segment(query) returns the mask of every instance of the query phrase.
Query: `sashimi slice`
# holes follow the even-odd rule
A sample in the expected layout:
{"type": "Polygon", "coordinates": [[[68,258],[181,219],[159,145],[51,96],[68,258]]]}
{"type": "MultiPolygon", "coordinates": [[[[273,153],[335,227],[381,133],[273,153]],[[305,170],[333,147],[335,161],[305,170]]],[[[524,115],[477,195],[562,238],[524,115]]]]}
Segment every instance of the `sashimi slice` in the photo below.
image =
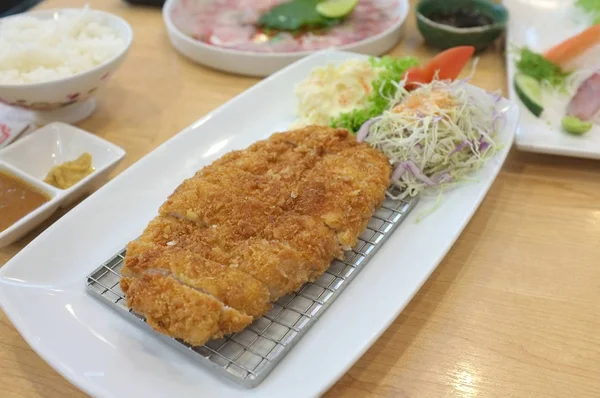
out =
{"type": "Polygon", "coordinates": [[[575,116],[583,121],[591,121],[600,110],[600,73],[597,72],[593,74],[582,83],[568,105],[567,112],[568,116],[575,116]]]}

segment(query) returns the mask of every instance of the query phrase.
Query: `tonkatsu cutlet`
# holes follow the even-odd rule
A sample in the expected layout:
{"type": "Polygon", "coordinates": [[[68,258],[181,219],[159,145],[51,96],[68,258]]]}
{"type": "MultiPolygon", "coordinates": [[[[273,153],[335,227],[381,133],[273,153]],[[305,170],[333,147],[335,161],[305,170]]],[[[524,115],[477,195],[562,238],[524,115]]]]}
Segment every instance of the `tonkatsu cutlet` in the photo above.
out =
{"type": "Polygon", "coordinates": [[[338,239],[344,250],[348,250],[355,245],[358,237],[365,228],[375,208],[379,206],[385,197],[385,191],[389,184],[390,172],[390,166],[386,157],[381,153],[374,150],[367,150],[362,146],[355,146],[324,157],[307,173],[303,177],[295,194],[295,198],[290,207],[298,213],[311,215],[319,217],[329,227],[336,232],[338,239]]]}
{"type": "Polygon", "coordinates": [[[218,224],[224,217],[228,219],[236,215],[245,220],[251,220],[256,229],[262,229],[261,220],[256,220],[254,216],[258,217],[280,215],[286,203],[293,198],[302,177],[327,153],[355,147],[357,144],[346,130],[317,126],[284,133],[275,134],[268,140],[257,142],[245,151],[236,151],[225,156],[199,171],[192,177],[184,181],[167,200],[160,209],[160,214],[184,218],[205,225],[218,224]]]}
{"type": "Polygon", "coordinates": [[[320,276],[329,266],[332,260],[343,256],[343,251],[353,246],[375,209],[384,198],[391,170],[389,162],[382,154],[363,143],[358,143],[346,130],[317,126],[276,134],[243,150],[229,153],[199,171],[180,185],[160,208],[158,217],[152,220],[139,238],[128,245],[121,285],[129,307],[145,317],[155,330],[195,345],[204,344],[207,340],[240,330],[270,310],[272,302],[320,276]]]}
{"type": "Polygon", "coordinates": [[[318,220],[305,216],[290,216],[275,221],[260,235],[246,240],[236,232],[234,225],[221,225],[209,228],[191,228],[185,236],[181,234],[194,224],[186,220],[160,216],[151,222],[140,238],[128,245],[123,276],[138,276],[149,271],[171,274],[177,280],[187,285],[210,293],[232,307],[253,316],[264,313],[271,302],[298,288],[308,280],[313,280],[328,268],[332,256],[342,256],[334,234],[318,220]]]}
{"type": "MultiPolygon", "coordinates": [[[[271,303],[269,291],[262,283],[251,276],[234,267],[230,267],[226,262],[218,262],[210,259],[210,255],[203,255],[187,248],[185,241],[170,241],[168,245],[156,245],[154,249],[136,253],[140,246],[130,244],[129,248],[134,256],[128,256],[126,266],[121,270],[124,276],[138,277],[152,272],[171,276],[180,283],[187,286],[209,294],[220,300],[224,304],[248,315],[255,316],[262,314],[271,308],[271,303]]],[[[221,258],[221,255],[216,255],[215,258],[221,258]]],[[[174,220],[179,223],[183,220],[174,220]]]]}
{"type": "Polygon", "coordinates": [[[184,337],[186,342],[193,345],[201,345],[211,338],[219,338],[226,334],[240,330],[249,325],[253,318],[228,307],[212,296],[183,285],[170,276],[164,276],[160,274],[148,273],[138,278],[122,277],[120,286],[127,298],[127,304],[137,312],[144,315],[148,324],[157,331],[175,337],[184,337]]]}

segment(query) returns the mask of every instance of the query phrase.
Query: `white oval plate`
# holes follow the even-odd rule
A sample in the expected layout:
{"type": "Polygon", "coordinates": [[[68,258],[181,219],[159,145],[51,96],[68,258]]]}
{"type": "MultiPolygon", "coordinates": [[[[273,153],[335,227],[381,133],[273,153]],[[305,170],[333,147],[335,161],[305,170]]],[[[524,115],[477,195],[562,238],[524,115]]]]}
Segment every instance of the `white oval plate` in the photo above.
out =
{"type": "Polygon", "coordinates": [[[183,353],[162,341],[153,332],[135,325],[85,292],[85,278],[93,270],[123,248],[128,241],[137,237],[165,199],[181,181],[229,151],[243,148],[278,131],[285,130],[295,119],[296,100],[293,92],[294,84],[307,77],[314,67],[365,56],[342,52],[322,52],[306,58],[264,80],[178,134],[97,191],[49,228],[0,270],[0,304],[10,319],[31,346],[52,366],[72,382],[92,396],[113,397],[302,397],[313,397],[324,393],[368,348],[394,320],[445,256],[482,201],[505,160],[517,128],[518,109],[511,101],[501,99],[500,110],[506,117],[505,127],[496,136],[503,145],[501,151],[473,176],[477,181],[447,193],[437,210],[417,224],[415,219],[434,204],[435,198],[422,200],[355,279],[266,379],[254,389],[245,389],[216,376],[183,353]]]}
{"type": "MultiPolygon", "coordinates": [[[[504,0],[504,4],[509,10],[510,18],[507,28],[507,37],[506,41],[507,55],[506,60],[509,98],[518,104],[521,111],[520,128],[515,140],[516,145],[520,150],[568,156],[587,158],[600,158],[600,126],[595,125],[593,129],[583,136],[574,136],[563,132],[558,124],[550,125],[533,115],[523,104],[517,96],[513,83],[516,70],[514,57],[510,53],[510,45],[527,46],[534,51],[542,52],[581,31],[586,27],[582,22],[574,18],[574,0],[545,0],[541,1],[525,0],[504,0]]],[[[597,61],[596,67],[600,67],[600,61],[597,61]]]]}
{"type": "MultiPolygon", "coordinates": [[[[302,58],[315,53],[315,51],[287,52],[275,53],[261,53],[228,49],[206,44],[194,39],[180,31],[175,25],[171,17],[172,10],[180,0],[167,0],[163,8],[163,18],[171,44],[178,51],[187,57],[201,64],[227,72],[258,77],[264,77],[302,58]]],[[[408,0],[398,0],[398,21],[386,31],[361,41],[341,46],[338,50],[345,50],[363,54],[378,56],[383,54],[392,49],[403,36],[404,26],[410,8],[408,0]]]]}

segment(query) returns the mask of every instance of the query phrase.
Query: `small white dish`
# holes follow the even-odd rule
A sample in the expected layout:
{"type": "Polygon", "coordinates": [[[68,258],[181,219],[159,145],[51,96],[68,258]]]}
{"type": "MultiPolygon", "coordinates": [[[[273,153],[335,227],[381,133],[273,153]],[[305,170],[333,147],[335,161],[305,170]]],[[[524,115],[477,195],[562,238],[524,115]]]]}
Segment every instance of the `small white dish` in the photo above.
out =
{"type": "MultiPolygon", "coordinates": [[[[91,9],[86,11],[98,15],[105,23],[116,31],[121,36],[125,43],[123,49],[111,59],[86,71],[64,78],[37,83],[19,84],[0,84],[0,101],[8,105],[33,111],[36,124],[43,125],[55,121],[59,121],[67,123],[75,123],[87,117],[95,110],[96,104],[93,97],[99,88],[104,85],[120,66],[125,58],[133,40],[133,30],[127,22],[118,16],[105,12],[91,9]]],[[[60,9],[58,10],[44,10],[27,12],[26,15],[41,19],[58,19],[70,14],[83,11],[80,9],[60,9]]],[[[16,18],[23,14],[2,18],[1,23],[11,18],[16,18]]]]}
{"type": "MultiPolygon", "coordinates": [[[[544,120],[533,115],[525,106],[519,98],[514,87],[514,78],[517,71],[515,64],[515,58],[511,50],[512,46],[526,46],[537,52],[542,52],[585,29],[588,21],[578,15],[574,0],[549,0],[543,1],[521,0],[504,0],[504,4],[510,12],[510,19],[507,25],[506,56],[508,97],[518,105],[521,111],[520,129],[515,138],[515,143],[518,149],[526,151],[585,158],[600,159],[600,126],[596,125],[589,132],[582,136],[576,136],[568,134],[561,130],[559,123],[550,124],[544,120]]],[[[598,65],[588,65],[592,68],[598,65]]]]}
{"type": "Polygon", "coordinates": [[[37,130],[13,144],[0,151],[0,168],[4,168],[14,175],[51,196],[50,201],[26,216],[0,234],[0,247],[10,244],[26,234],[46,219],[59,207],[65,207],[93,189],[104,181],[108,174],[114,169],[126,153],[123,149],[103,139],[78,128],[63,123],[55,122],[37,130]],[[47,174],[53,166],[75,159],[85,152],[92,154],[92,165],[95,171],[71,187],[63,190],[51,186],[43,181],[47,174]]]}
{"type": "Polygon", "coordinates": [[[261,384],[250,390],[228,383],[171,346],[163,343],[155,333],[125,319],[115,311],[86,293],[85,280],[88,274],[138,236],[170,193],[186,178],[231,150],[243,148],[278,131],[283,131],[294,122],[297,104],[293,86],[307,77],[313,68],[363,57],[357,54],[331,51],[315,54],[269,77],[182,131],[107,184],[47,229],[0,270],[0,305],[27,342],[52,366],[89,395],[105,397],[254,397],[312,397],[322,395],[367,349],[394,320],[437,266],[470,220],[495,179],[511,147],[519,116],[518,108],[510,101],[502,99],[498,108],[506,122],[496,138],[502,146],[499,152],[472,176],[472,182],[445,193],[438,208],[418,223],[417,218],[435,205],[436,197],[422,198],[416,207],[352,282],[261,384]]]}
{"type": "MultiPolygon", "coordinates": [[[[265,77],[286,66],[318,51],[276,52],[253,52],[223,48],[201,42],[182,32],[175,24],[172,17],[173,10],[181,4],[186,4],[181,0],[167,0],[162,11],[164,21],[171,44],[180,53],[198,63],[226,72],[257,77],[265,77]]],[[[408,0],[398,0],[398,6],[394,14],[398,18],[397,22],[386,30],[378,34],[359,41],[340,46],[336,49],[369,55],[378,56],[390,51],[402,37],[407,16],[410,8],[408,0]]]]}
{"type": "Polygon", "coordinates": [[[4,172],[10,176],[18,178],[36,190],[46,195],[49,199],[46,203],[26,215],[5,230],[0,232],[0,248],[12,243],[19,239],[38,226],[55,212],[60,205],[59,190],[29,175],[5,162],[0,159],[0,172],[4,172]]]}

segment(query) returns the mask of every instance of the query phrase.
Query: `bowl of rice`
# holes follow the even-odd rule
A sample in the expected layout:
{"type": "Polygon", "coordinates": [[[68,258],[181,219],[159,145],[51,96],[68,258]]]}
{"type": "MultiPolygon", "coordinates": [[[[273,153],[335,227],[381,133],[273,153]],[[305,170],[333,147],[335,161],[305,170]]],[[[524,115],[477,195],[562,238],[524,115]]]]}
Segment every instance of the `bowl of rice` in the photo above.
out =
{"type": "Polygon", "coordinates": [[[85,8],[27,12],[0,19],[0,102],[16,107],[27,109],[34,112],[35,121],[40,125],[55,121],[74,123],[89,116],[95,110],[95,101],[93,97],[101,86],[105,84],[123,62],[133,39],[133,32],[130,25],[120,17],[101,11],[85,8]]]}

